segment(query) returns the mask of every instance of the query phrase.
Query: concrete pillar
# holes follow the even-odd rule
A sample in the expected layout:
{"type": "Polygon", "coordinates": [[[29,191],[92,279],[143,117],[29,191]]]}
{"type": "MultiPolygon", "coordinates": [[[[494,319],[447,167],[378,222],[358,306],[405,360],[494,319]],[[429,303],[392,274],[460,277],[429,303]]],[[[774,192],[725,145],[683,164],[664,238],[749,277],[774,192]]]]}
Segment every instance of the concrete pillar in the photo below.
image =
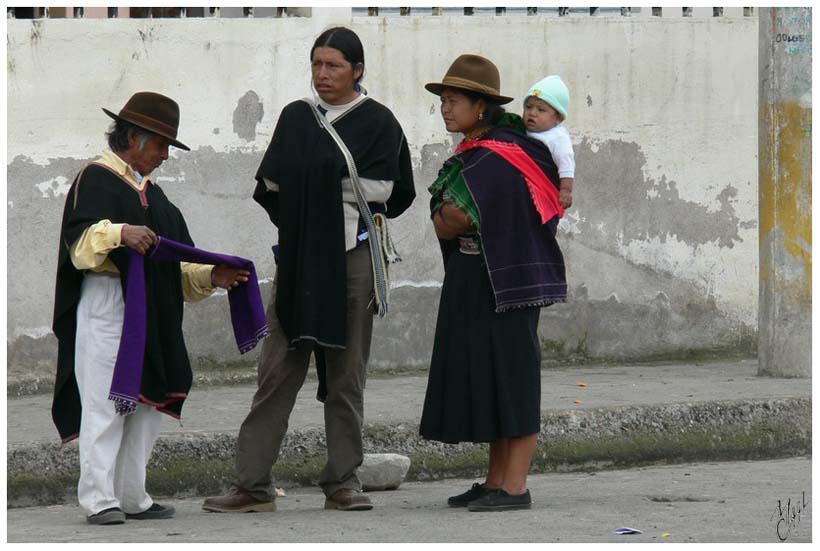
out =
{"type": "Polygon", "coordinates": [[[811,8],[759,8],[759,245],[760,249],[758,374],[785,377],[811,377],[811,284],[812,280],[811,219],[812,192],[811,181],[811,8]]]}

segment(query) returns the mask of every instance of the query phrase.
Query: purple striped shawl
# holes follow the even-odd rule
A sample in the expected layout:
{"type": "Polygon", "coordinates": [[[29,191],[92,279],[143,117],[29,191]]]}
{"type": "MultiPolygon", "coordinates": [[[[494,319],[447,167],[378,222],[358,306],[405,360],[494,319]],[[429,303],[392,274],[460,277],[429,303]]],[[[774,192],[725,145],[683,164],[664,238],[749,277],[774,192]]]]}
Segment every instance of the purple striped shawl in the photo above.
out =
{"type": "Polygon", "coordinates": [[[109,397],[115,404],[116,411],[120,414],[128,414],[134,412],[139,399],[146,342],[147,311],[144,266],[145,258],[152,262],[181,261],[208,264],[223,264],[233,267],[250,270],[249,281],[228,291],[231,318],[237,345],[241,354],[251,351],[269,332],[256,274],[253,262],[244,258],[208,252],[159,236],[157,244],[145,257],[129,248],[129,263],[125,301],[123,328],[109,397]]]}

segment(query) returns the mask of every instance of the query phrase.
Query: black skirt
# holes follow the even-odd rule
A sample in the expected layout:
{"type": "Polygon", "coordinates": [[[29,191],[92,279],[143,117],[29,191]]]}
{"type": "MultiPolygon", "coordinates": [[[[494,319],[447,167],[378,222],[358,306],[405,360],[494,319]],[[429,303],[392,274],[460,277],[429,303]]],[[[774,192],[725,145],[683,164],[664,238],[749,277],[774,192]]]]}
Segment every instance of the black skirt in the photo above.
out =
{"type": "Polygon", "coordinates": [[[483,256],[453,252],[448,259],[441,296],[428,383],[420,427],[421,437],[448,443],[469,442],[486,442],[538,433],[540,429],[540,370],[541,356],[537,330],[540,308],[534,307],[496,313],[492,289],[483,256]]]}

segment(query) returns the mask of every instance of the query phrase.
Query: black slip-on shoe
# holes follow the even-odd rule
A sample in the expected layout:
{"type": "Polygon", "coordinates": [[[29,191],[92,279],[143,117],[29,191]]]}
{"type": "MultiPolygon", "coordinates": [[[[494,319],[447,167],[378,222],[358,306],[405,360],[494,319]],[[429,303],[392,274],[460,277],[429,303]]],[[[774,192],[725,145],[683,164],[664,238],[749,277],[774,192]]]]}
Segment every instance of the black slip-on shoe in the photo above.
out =
{"type": "Polygon", "coordinates": [[[475,482],[469,490],[461,494],[454,496],[448,497],[448,505],[451,507],[467,507],[469,503],[482,497],[493,490],[486,487],[482,484],[475,482]]]}
{"type": "Polygon", "coordinates": [[[130,514],[125,515],[126,519],[139,520],[146,520],[169,519],[174,517],[175,513],[174,507],[170,506],[164,506],[154,502],[150,508],[140,513],[130,514]]]}
{"type": "Polygon", "coordinates": [[[97,525],[112,525],[125,523],[126,516],[121,509],[117,507],[113,507],[104,510],[92,515],[87,516],[87,520],[88,524],[97,525]]]}
{"type": "Polygon", "coordinates": [[[473,512],[480,511],[498,511],[522,509],[531,509],[531,497],[529,489],[522,494],[514,495],[509,494],[502,489],[497,489],[491,491],[484,496],[468,504],[468,510],[473,512]]]}

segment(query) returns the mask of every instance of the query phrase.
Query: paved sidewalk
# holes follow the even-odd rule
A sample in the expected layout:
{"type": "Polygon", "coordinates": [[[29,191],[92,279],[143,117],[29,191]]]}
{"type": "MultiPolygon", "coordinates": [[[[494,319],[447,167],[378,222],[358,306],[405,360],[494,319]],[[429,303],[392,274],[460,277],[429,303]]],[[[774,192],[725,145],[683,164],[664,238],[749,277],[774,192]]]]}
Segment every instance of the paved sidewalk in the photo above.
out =
{"type": "MultiPolygon", "coordinates": [[[[582,366],[542,371],[542,425],[532,465],[532,472],[564,472],[712,460],[774,459],[806,455],[811,452],[811,380],[756,377],[757,361],[749,359],[725,362],[606,366],[582,366]]],[[[252,401],[255,385],[194,388],[184,409],[182,423],[166,417],[148,469],[148,488],[156,496],[209,495],[222,492],[235,476],[236,435],[252,401]]],[[[426,376],[371,377],[366,390],[363,441],[365,453],[399,453],[412,459],[407,479],[417,481],[476,476],[486,468],[486,445],[465,444],[449,445],[423,439],[417,431],[426,387],[426,376]]],[[[61,447],[50,418],[50,395],[8,399],[7,506],[15,507],[74,503],[79,467],[77,441],[61,447]]],[[[326,459],[322,406],[315,400],[316,382],[309,382],[299,395],[273,476],[279,486],[314,486],[326,459]]]]}
{"type": "Polygon", "coordinates": [[[787,520],[786,504],[811,503],[811,459],[803,457],[780,460],[691,464],[599,472],[534,475],[528,479],[534,502],[531,510],[496,513],[476,513],[446,507],[446,497],[465,490],[473,480],[451,480],[423,483],[405,483],[396,491],[369,494],[377,507],[368,512],[323,511],[323,495],[315,488],[290,489],[287,496],[277,499],[277,513],[223,514],[201,512],[202,498],[161,501],[177,508],[177,518],[163,521],[130,521],[121,526],[87,526],[82,511],[73,505],[12,509],[7,512],[8,542],[255,542],[704,542],[778,542],[777,526],[788,542],[811,542],[813,505],[806,505],[795,519],[782,521],[778,501],[787,520]],[[614,535],[612,531],[622,526],[642,529],[642,535],[614,535]]]}
{"type": "MultiPolygon", "coordinates": [[[[746,359],[733,361],[702,363],[670,363],[638,365],[582,366],[542,370],[542,411],[586,410],[595,408],[750,399],[793,398],[811,398],[811,380],[756,377],[757,359],[746,359]],[[586,387],[576,386],[577,382],[586,383],[586,387]]],[[[249,409],[256,385],[193,388],[184,409],[181,423],[170,418],[163,419],[163,434],[188,434],[237,431],[249,409]]],[[[427,381],[426,376],[398,376],[386,378],[379,377],[368,380],[365,395],[365,423],[394,424],[417,424],[420,418],[427,381]]],[[[19,398],[9,398],[7,402],[7,435],[9,448],[41,442],[60,442],[50,417],[51,395],[38,395],[19,398]]],[[[316,381],[308,381],[300,393],[290,421],[290,430],[324,427],[322,405],[315,400],[316,381]]]]}

